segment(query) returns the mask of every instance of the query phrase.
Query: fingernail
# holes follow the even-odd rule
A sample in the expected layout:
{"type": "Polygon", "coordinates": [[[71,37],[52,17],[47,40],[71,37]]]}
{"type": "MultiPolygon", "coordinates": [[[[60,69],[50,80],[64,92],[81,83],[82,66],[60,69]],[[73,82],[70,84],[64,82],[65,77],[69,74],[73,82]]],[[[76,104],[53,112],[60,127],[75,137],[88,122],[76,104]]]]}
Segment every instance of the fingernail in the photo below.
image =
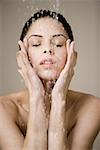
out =
{"type": "Polygon", "coordinates": [[[18,44],[22,43],[20,42],[22,41],[18,41],[18,44]]]}
{"type": "Polygon", "coordinates": [[[26,38],[24,38],[23,40],[25,43],[26,39],[26,38]]]}
{"type": "Polygon", "coordinates": [[[71,42],[71,40],[69,39],[66,41],[71,42]]]}

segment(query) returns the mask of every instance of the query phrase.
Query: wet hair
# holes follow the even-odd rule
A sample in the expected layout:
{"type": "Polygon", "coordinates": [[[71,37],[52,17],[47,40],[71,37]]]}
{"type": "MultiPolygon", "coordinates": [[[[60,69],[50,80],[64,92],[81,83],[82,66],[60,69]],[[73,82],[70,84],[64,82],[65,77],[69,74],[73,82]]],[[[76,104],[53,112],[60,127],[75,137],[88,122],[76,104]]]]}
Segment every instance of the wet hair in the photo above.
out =
{"type": "Polygon", "coordinates": [[[22,42],[27,33],[32,23],[39,19],[39,18],[50,17],[54,19],[58,20],[58,22],[62,23],[63,26],[67,34],[69,39],[72,41],[74,40],[73,34],[71,28],[71,27],[64,17],[63,16],[62,14],[52,11],[48,10],[39,10],[39,11],[32,15],[30,19],[29,17],[29,19],[25,24],[22,30],[21,37],[20,35],[20,39],[22,42]]]}

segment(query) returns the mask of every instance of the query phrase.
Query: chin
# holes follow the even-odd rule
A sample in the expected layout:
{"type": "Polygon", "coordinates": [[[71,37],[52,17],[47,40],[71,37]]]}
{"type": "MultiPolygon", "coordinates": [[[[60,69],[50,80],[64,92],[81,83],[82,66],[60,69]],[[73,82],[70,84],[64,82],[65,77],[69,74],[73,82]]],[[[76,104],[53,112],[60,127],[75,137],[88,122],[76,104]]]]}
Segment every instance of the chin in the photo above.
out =
{"type": "Polygon", "coordinates": [[[43,80],[49,81],[54,80],[56,80],[58,77],[60,73],[56,72],[52,70],[46,70],[42,72],[38,72],[38,76],[43,80]]]}

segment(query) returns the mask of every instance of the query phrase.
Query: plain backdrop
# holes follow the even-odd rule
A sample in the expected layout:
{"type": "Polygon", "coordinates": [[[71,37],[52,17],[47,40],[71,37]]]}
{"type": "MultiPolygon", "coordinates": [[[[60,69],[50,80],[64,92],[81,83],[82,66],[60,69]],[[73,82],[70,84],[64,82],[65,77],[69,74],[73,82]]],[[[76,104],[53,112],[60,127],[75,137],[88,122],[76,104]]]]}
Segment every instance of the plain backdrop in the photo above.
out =
{"type": "MultiPolygon", "coordinates": [[[[16,57],[16,53],[18,50],[18,42],[22,28],[26,20],[35,12],[40,9],[44,9],[44,8],[53,10],[58,11],[64,15],[69,23],[71,24],[75,39],[76,43],[76,49],[78,53],[78,60],[77,65],[75,71],[75,75],[71,83],[70,89],[81,91],[92,94],[99,97],[100,95],[100,1],[98,0],[42,0],[0,0],[0,95],[4,95],[13,92],[15,92],[24,88],[24,83],[17,71],[16,57]]],[[[100,138],[99,135],[97,139],[94,146],[94,150],[99,150],[100,148],[100,138]]]]}

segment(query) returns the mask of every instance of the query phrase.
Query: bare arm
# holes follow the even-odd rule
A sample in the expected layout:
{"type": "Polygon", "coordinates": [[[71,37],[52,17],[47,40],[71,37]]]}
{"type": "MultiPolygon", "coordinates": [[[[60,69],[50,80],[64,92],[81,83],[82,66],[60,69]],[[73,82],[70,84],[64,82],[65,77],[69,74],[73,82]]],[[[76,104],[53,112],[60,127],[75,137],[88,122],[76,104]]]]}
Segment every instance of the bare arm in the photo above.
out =
{"type": "Polygon", "coordinates": [[[74,42],[70,43],[70,40],[67,40],[67,47],[66,52],[67,50],[68,56],[67,61],[64,68],[61,73],[53,89],[52,94],[52,105],[50,117],[49,128],[49,150],[69,150],[68,140],[67,137],[66,120],[66,114],[67,98],[67,94],[69,86],[70,83],[74,73],[74,67],[76,63],[77,55],[77,54],[74,49],[74,42]],[[55,144],[52,143],[55,141],[55,144]]]}
{"type": "MultiPolygon", "coordinates": [[[[47,133],[46,122],[44,123],[45,118],[44,117],[44,110],[42,106],[43,105],[35,106],[34,103],[31,103],[30,106],[29,119],[28,117],[27,131],[26,136],[24,142],[24,144],[22,150],[28,150],[26,149],[33,150],[46,150],[47,148],[47,133]]],[[[30,99],[33,101],[35,101],[35,99],[33,98],[30,99]]],[[[40,101],[42,100],[41,98],[40,101]]]]}
{"type": "MultiPolygon", "coordinates": [[[[28,60],[27,54],[25,48],[26,48],[24,44],[20,41],[21,52],[18,53],[17,58],[19,67],[19,71],[25,82],[29,92],[29,116],[28,120],[26,136],[24,142],[22,150],[46,150],[47,148],[47,128],[45,112],[44,105],[44,90],[43,86],[34,69],[30,64],[28,60]]],[[[27,42],[27,40],[25,41],[27,42]]],[[[25,44],[27,45],[27,43],[25,44]]]]}

